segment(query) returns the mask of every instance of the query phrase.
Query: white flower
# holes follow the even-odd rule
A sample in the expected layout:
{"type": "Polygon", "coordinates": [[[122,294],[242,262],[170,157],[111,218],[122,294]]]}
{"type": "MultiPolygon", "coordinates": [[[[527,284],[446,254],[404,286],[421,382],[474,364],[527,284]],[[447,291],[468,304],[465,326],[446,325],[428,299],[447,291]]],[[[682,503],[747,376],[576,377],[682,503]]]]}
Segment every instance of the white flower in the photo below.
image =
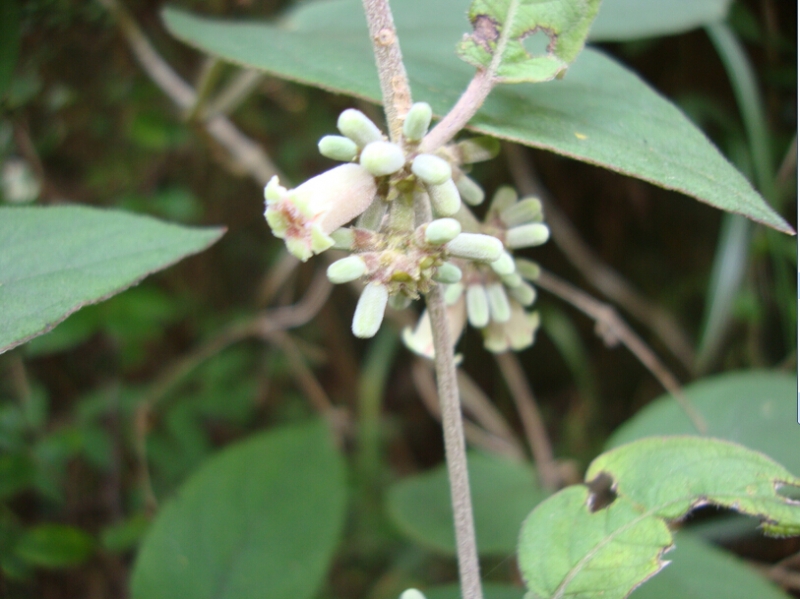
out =
{"type": "Polygon", "coordinates": [[[280,185],[278,178],[274,176],[265,187],[266,219],[275,236],[284,239],[289,252],[301,260],[306,261],[314,254],[319,254],[335,244],[329,234],[364,212],[376,196],[377,186],[374,178],[366,169],[356,164],[343,164],[310,179],[295,189],[288,190],[280,185]]]}

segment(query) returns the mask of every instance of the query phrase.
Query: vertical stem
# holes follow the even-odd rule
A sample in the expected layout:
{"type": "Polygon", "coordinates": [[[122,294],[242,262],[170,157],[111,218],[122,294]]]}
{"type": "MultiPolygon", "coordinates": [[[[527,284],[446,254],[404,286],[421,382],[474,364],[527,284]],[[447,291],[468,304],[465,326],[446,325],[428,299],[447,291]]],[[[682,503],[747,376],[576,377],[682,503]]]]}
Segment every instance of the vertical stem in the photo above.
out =
{"type": "Polygon", "coordinates": [[[446,459],[449,477],[454,519],[462,599],[483,599],[473,518],[462,417],[459,399],[453,348],[446,321],[445,304],[441,287],[436,284],[427,296],[427,305],[432,326],[439,399],[441,407],[446,459]]]}
{"type": "Polygon", "coordinates": [[[390,137],[393,142],[399,141],[402,135],[403,120],[411,104],[411,92],[391,11],[387,0],[362,0],[367,20],[378,72],[390,137]]]}

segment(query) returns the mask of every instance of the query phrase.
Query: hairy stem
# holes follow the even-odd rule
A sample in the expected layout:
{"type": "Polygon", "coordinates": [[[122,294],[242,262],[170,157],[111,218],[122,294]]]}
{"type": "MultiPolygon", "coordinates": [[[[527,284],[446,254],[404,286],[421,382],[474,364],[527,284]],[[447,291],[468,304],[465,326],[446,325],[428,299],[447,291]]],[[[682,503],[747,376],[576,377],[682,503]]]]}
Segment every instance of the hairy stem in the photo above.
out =
{"type": "Polygon", "coordinates": [[[436,285],[427,296],[427,305],[432,326],[438,391],[442,417],[446,457],[454,516],[462,599],[483,599],[469,485],[465,442],[461,410],[459,399],[453,348],[446,321],[445,304],[440,286],[436,285]]]}
{"type": "Polygon", "coordinates": [[[387,0],[362,0],[379,75],[385,113],[391,140],[395,143],[401,139],[403,120],[411,105],[411,92],[391,11],[387,0]]]}

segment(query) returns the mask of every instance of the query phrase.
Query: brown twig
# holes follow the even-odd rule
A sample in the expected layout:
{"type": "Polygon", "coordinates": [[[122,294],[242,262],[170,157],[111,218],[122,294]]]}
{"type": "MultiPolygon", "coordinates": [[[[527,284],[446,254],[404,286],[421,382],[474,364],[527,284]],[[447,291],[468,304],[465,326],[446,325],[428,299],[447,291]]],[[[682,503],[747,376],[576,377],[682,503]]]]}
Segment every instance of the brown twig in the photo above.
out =
{"type": "Polygon", "coordinates": [[[581,237],[570,221],[553,200],[539,179],[523,148],[514,144],[504,145],[510,171],[517,187],[523,195],[536,195],[542,201],[554,242],[570,261],[593,286],[643,324],[651,328],[687,369],[691,369],[695,358],[692,345],[680,326],[670,314],[644,297],[619,274],[597,257],[581,237]]]}
{"type": "Polygon", "coordinates": [[[514,353],[506,352],[494,356],[505,380],[520,416],[543,488],[551,492],[557,490],[561,484],[559,471],[553,457],[553,452],[540,410],[517,357],[514,353]]]}
{"type": "Polygon", "coordinates": [[[597,332],[608,346],[612,346],[621,341],[675,399],[690,419],[699,433],[707,432],[707,426],[702,416],[691,404],[681,389],[680,383],[645,343],[624,321],[611,306],[597,300],[579,289],[543,269],[535,284],[542,288],[565,300],[595,320],[597,332]]]}

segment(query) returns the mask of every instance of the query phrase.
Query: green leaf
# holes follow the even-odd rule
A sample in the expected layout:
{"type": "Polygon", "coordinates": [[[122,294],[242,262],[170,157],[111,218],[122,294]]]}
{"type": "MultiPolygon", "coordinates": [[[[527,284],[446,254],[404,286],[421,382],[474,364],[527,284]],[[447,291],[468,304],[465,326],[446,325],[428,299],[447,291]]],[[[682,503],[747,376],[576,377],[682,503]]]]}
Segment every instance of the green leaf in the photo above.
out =
{"type": "MultiPolygon", "coordinates": [[[[494,90],[470,125],[470,129],[550,151],[648,181],[656,185],[685,193],[713,206],[741,214],[785,232],[793,230],[768,207],[748,182],[683,114],[630,71],[597,51],[587,49],[580,55],[562,81],[501,87],[494,90]]],[[[336,0],[327,2],[308,2],[279,24],[229,22],[200,18],[170,8],[163,13],[166,25],[175,36],[214,56],[280,77],[380,103],[380,90],[360,2],[353,0],[336,0]]],[[[469,24],[464,21],[461,0],[405,0],[394,5],[395,19],[415,99],[429,102],[437,115],[443,115],[455,104],[475,71],[457,58],[452,50],[469,24]]]]}
{"type": "Polygon", "coordinates": [[[346,496],[345,465],[334,445],[325,423],[316,423],[287,427],[252,437],[225,450],[210,460],[184,484],[176,497],[162,508],[143,543],[132,577],[132,596],[136,599],[171,599],[176,597],[245,599],[269,597],[273,599],[309,599],[316,592],[327,570],[343,528],[346,496]]]}
{"type": "Polygon", "coordinates": [[[600,6],[600,0],[552,0],[545,2],[525,2],[521,0],[473,0],[468,14],[474,31],[458,44],[457,53],[466,62],[476,67],[494,71],[496,80],[506,83],[535,82],[548,81],[564,75],[569,64],[573,62],[583,48],[587,34],[600,6]],[[545,33],[549,41],[544,53],[532,56],[524,44],[525,38],[539,32],[545,33]]]}
{"type": "Polygon", "coordinates": [[[621,41],[682,33],[693,29],[724,20],[733,0],[643,0],[603,0],[599,13],[590,31],[589,39],[593,41],[621,41]]]}
{"type": "MultiPolygon", "coordinates": [[[[547,495],[538,485],[536,473],[530,465],[482,453],[470,453],[469,458],[469,474],[479,552],[484,555],[491,554],[505,555],[513,552],[516,546],[520,525],[529,511],[547,495]]],[[[408,478],[390,487],[387,497],[387,510],[399,530],[416,542],[442,553],[455,554],[455,537],[447,471],[443,465],[426,473],[408,478]]]]}
{"type": "MultiPolygon", "coordinates": [[[[796,475],[800,475],[800,436],[797,423],[796,377],[782,372],[760,371],[744,371],[710,377],[696,382],[684,388],[685,395],[706,422],[709,436],[736,442],[767,455],[796,475]]],[[[607,442],[606,448],[610,449],[637,439],[655,435],[698,434],[689,418],[672,397],[665,394],[644,408],[616,431],[607,442]]]]}
{"type": "Polygon", "coordinates": [[[1,353],[51,329],[81,307],[101,301],[135,284],[147,275],[170,266],[185,257],[203,250],[219,239],[224,230],[218,228],[194,229],[167,223],[148,217],[80,206],[60,206],[56,207],[0,207],[0,341],[1,353]]]}
{"type": "Polygon", "coordinates": [[[631,594],[631,599],[706,599],[713,598],[736,599],[789,599],[787,595],[756,572],[745,563],[729,553],[716,548],[688,533],[676,534],[675,548],[664,556],[671,562],[659,574],[646,582],[631,594]]]}
{"type": "Polygon", "coordinates": [[[800,504],[778,494],[777,489],[781,484],[800,485],[800,480],[764,455],[721,440],[692,437],[656,437],[633,442],[599,456],[588,468],[586,478],[598,492],[604,477],[610,486],[611,504],[594,511],[590,508],[602,495],[585,486],[568,487],[540,504],[525,521],[520,538],[519,553],[520,568],[533,597],[555,598],[577,595],[585,599],[623,599],[636,587],[667,565],[662,556],[672,545],[672,535],[666,523],[679,519],[696,507],[710,503],[759,517],[768,532],[774,534],[800,534],[800,504]]]}
{"type": "Polygon", "coordinates": [[[85,561],[94,552],[94,541],[91,536],[79,529],[69,526],[54,524],[45,524],[26,530],[22,535],[14,549],[15,555],[26,562],[36,566],[47,568],[62,568],[77,565],[85,561]]]}

